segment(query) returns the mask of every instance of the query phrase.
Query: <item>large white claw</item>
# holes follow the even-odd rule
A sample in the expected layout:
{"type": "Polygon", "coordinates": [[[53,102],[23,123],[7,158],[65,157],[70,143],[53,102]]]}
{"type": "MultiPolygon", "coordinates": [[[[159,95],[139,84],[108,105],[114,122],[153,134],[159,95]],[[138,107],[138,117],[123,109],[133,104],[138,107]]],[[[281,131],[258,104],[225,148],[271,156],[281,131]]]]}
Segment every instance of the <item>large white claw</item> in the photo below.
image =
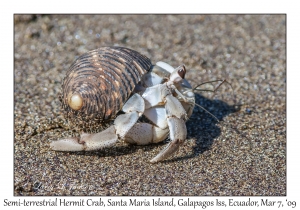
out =
{"type": "Polygon", "coordinates": [[[71,137],[67,139],[63,139],[56,141],[54,141],[50,143],[50,147],[52,150],[61,151],[80,151],[84,150],[84,146],[83,144],[79,144],[79,139],[74,137],[71,137]]]}
{"type": "Polygon", "coordinates": [[[80,140],[79,139],[74,137],[51,142],[50,147],[52,150],[61,151],[84,151],[95,150],[103,148],[109,147],[116,143],[118,139],[114,125],[99,133],[93,134],[82,133],[80,140]]]}

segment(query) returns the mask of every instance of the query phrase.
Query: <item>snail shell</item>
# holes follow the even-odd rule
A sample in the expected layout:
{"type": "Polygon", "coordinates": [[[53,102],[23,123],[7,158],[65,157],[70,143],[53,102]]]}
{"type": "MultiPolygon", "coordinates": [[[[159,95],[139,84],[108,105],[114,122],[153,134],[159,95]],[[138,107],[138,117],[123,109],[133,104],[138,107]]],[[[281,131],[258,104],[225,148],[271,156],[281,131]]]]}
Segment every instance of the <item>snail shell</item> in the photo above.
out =
{"type": "Polygon", "coordinates": [[[87,52],[76,59],[67,72],[62,85],[62,96],[61,100],[63,109],[67,119],[73,121],[89,122],[89,125],[98,123],[102,123],[107,121],[116,115],[128,98],[129,98],[137,83],[141,80],[142,76],[150,70],[152,65],[150,59],[143,55],[133,50],[122,47],[103,47],[98,49],[87,52]]]}

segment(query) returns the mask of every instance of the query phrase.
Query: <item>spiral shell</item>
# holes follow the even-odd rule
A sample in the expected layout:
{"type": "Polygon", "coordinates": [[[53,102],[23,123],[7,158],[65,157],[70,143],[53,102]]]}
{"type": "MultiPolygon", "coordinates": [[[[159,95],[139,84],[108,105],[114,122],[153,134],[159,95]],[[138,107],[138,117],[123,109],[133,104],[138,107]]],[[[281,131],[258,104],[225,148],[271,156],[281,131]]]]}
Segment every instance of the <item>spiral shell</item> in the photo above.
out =
{"type": "Polygon", "coordinates": [[[106,122],[117,114],[131,94],[137,83],[141,80],[142,76],[150,70],[152,65],[150,59],[143,55],[133,50],[122,47],[103,47],[98,49],[87,52],[76,59],[67,72],[62,85],[62,107],[67,118],[72,121],[78,121],[87,122],[90,124],[106,122]]]}

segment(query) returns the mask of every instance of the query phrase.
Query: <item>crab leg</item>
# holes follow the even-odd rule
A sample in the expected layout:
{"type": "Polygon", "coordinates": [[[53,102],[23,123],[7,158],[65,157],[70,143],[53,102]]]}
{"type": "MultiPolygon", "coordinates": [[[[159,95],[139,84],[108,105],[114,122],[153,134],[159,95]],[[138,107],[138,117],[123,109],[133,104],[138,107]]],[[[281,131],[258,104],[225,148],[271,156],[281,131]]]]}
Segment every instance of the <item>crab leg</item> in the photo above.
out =
{"type": "Polygon", "coordinates": [[[158,162],[165,159],[170,156],[176,151],[177,151],[184,141],[186,139],[187,131],[185,123],[186,117],[187,119],[186,113],[180,102],[173,96],[171,95],[167,95],[166,98],[166,103],[165,107],[166,109],[167,121],[170,132],[170,138],[171,140],[167,147],[162,150],[159,154],[150,161],[152,163],[158,162]]]}
{"type": "Polygon", "coordinates": [[[123,139],[127,133],[137,121],[140,115],[144,112],[145,106],[143,98],[139,94],[134,94],[124,105],[122,110],[126,113],[121,115],[120,115],[115,119],[114,124],[105,130],[99,133],[91,134],[83,133],[79,139],[75,137],[71,137],[69,138],[51,142],[50,146],[52,150],[63,151],[72,151],[95,150],[111,146],[116,143],[119,138],[123,139]]]}

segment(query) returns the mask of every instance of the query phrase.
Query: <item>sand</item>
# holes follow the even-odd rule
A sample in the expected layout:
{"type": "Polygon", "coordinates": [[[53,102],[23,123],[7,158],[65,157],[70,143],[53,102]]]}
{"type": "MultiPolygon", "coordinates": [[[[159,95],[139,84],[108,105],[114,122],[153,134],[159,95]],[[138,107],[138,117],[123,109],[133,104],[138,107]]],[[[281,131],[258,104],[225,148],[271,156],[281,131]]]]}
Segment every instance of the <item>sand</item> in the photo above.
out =
{"type": "MultiPolygon", "coordinates": [[[[248,195],[281,196],[286,195],[286,15],[14,15],[14,22],[14,83],[14,121],[15,125],[14,152],[14,195],[100,195],[145,195],[149,196],[172,195],[198,196],[209,195],[248,195]],[[148,163],[156,154],[166,146],[168,139],[162,143],[145,146],[128,145],[122,141],[112,148],[93,152],[55,152],[50,150],[49,145],[52,141],[72,135],[78,135],[78,128],[70,127],[62,115],[58,96],[61,92],[61,82],[67,69],[77,56],[85,52],[99,47],[117,45],[132,48],[148,56],[154,63],[161,60],[167,62],[175,67],[184,63],[188,71],[185,78],[194,86],[203,82],[221,79],[225,79],[232,85],[224,84],[215,93],[197,91],[196,102],[216,116],[219,122],[197,106],[187,124],[188,135],[184,144],[176,154],[165,161],[155,164],[148,163]]],[[[214,88],[208,84],[203,89],[214,88]]]]}

